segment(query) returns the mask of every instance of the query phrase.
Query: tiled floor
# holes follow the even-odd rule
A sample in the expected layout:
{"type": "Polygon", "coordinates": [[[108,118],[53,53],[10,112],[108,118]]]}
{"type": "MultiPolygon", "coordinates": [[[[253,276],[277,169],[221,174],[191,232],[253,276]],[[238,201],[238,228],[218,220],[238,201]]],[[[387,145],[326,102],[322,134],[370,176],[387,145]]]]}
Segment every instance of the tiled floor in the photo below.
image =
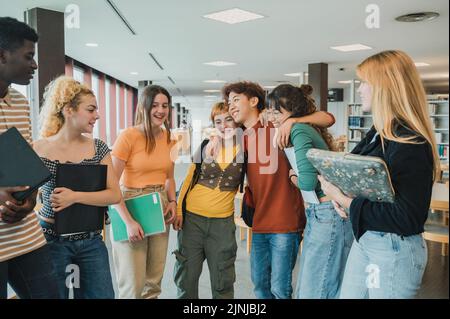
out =
{"type": "MultiPolygon", "coordinates": [[[[428,264],[423,278],[423,282],[417,298],[424,299],[449,299],[449,256],[441,257],[441,244],[433,243],[428,243],[428,264]]],[[[250,277],[250,258],[246,251],[246,241],[239,242],[239,236],[237,231],[238,250],[236,262],[236,271],[235,298],[240,299],[254,299],[253,287],[250,277]]],[[[159,298],[172,299],[176,298],[176,287],[173,281],[173,271],[175,260],[174,255],[170,254],[176,247],[176,232],[171,230],[169,241],[169,249],[165,271],[162,284],[162,293],[159,298]]],[[[199,297],[202,299],[210,299],[211,297],[208,266],[205,262],[199,285],[199,297]]],[[[293,282],[294,290],[297,277],[299,261],[297,261],[293,274],[293,282]]]]}

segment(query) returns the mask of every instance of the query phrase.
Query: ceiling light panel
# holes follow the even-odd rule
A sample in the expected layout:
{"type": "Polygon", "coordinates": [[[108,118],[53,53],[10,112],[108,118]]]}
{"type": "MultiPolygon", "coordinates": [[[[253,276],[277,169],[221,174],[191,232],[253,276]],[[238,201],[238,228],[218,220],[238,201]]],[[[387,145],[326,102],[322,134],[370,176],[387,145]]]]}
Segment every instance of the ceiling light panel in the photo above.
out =
{"type": "Polygon", "coordinates": [[[371,47],[361,44],[353,44],[349,45],[337,46],[331,47],[331,49],[343,52],[348,52],[364,50],[368,50],[372,49],[371,47]]]}
{"type": "Polygon", "coordinates": [[[233,8],[235,9],[231,9],[205,15],[203,17],[214,20],[222,22],[229,24],[235,24],[254,20],[264,18],[264,16],[254,13],[237,8],[233,8]]]}

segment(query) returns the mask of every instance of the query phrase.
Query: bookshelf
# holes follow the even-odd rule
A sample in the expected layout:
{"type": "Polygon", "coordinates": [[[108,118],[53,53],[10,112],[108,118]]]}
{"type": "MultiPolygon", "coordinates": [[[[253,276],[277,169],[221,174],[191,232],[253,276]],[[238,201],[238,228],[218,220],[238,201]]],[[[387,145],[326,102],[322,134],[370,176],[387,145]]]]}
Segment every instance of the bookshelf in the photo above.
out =
{"type": "Polygon", "coordinates": [[[347,105],[347,147],[346,151],[350,151],[364,138],[366,133],[369,131],[373,124],[372,115],[368,113],[362,111],[362,104],[351,103],[347,105]]]}
{"type": "Polygon", "coordinates": [[[449,105],[448,96],[446,96],[438,99],[434,97],[428,97],[428,106],[430,117],[435,135],[438,150],[441,161],[448,164],[449,155],[448,157],[449,139],[449,105]]]}

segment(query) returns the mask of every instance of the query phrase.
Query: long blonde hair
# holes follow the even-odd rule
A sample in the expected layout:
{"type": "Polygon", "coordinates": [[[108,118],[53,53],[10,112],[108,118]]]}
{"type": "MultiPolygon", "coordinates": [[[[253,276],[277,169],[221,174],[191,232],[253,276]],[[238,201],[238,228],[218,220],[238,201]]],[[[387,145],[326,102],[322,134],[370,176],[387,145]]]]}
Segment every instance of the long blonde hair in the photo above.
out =
{"type": "Polygon", "coordinates": [[[60,76],[49,83],[45,89],[44,96],[44,101],[40,113],[40,136],[43,138],[52,136],[58,133],[66,121],[63,114],[63,108],[67,106],[75,110],[77,110],[79,104],[82,97],[88,95],[94,96],[93,91],[86,86],[82,84],[70,77],[66,76],[60,76]]]}
{"type": "Polygon", "coordinates": [[[417,70],[412,60],[406,53],[397,50],[381,52],[370,57],[363,61],[357,68],[357,73],[360,78],[370,84],[372,88],[372,98],[371,102],[374,125],[381,138],[383,145],[383,139],[389,140],[401,143],[417,144],[418,142],[415,136],[399,137],[394,130],[396,124],[402,124],[422,137],[431,145],[434,159],[433,164],[434,172],[433,177],[434,181],[440,173],[440,161],[436,145],[435,137],[428,111],[427,102],[425,91],[417,70]]]}

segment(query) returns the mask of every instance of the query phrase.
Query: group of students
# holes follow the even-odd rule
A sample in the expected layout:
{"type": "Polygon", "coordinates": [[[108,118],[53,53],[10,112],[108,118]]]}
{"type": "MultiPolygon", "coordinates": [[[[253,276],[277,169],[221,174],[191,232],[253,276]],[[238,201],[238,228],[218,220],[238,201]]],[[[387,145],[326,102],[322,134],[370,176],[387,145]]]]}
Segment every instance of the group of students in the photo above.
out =
{"type": "MultiPolygon", "coordinates": [[[[413,61],[402,51],[385,51],[365,59],[357,68],[364,111],[372,111],[375,124],[352,153],[381,157],[388,166],[396,194],[395,203],[373,202],[361,196],[350,198],[321,177],[305,156],[310,148],[334,150],[333,141],[326,128],[334,124],[333,115],[316,110],[310,86],[279,85],[267,96],[257,83],[243,81],[226,85],[223,89],[224,101],[213,106],[211,116],[215,132],[197,151],[177,198],[174,176],[174,162],[177,152],[176,141],[172,140],[169,124],[171,97],[167,90],[157,85],[147,86],[139,97],[135,125],[121,131],[111,150],[102,140],[89,138],[99,117],[95,95],[89,88],[66,76],[58,77],[47,86],[40,114],[40,139],[32,143],[34,149],[52,173],[52,179],[42,187],[42,208],[35,214],[36,194],[19,203],[10,195],[23,187],[0,188],[0,297],[6,297],[6,282],[11,285],[20,298],[68,298],[67,271],[69,265],[79,266],[80,286],[74,290],[75,298],[114,298],[108,253],[100,230],[65,236],[55,233],[54,214],[75,203],[97,206],[115,205],[126,225],[129,241],[111,243],[119,298],[157,298],[160,294],[168,247],[168,232],[147,237],[127,209],[124,200],[154,191],[161,194],[166,222],[179,232],[177,247],[173,254],[176,259],[173,278],[178,290],[178,298],[198,298],[199,279],[205,258],[209,267],[212,298],[234,298],[236,250],[234,196],[245,186],[247,204],[254,208],[252,224],[251,277],[256,298],[412,298],[419,288],[427,260],[426,246],[421,235],[428,212],[433,181],[439,173],[439,159],[426,105],[425,93],[413,61]],[[54,188],[57,163],[103,164],[108,166],[107,189],[97,192],[77,192],[64,188],[54,188]],[[299,175],[293,171],[282,149],[290,144],[294,147],[299,175]],[[300,190],[315,191],[320,204],[303,202],[300,190]],[[302,239],[298,280],[294,294],[292,287],[293,271],[302,239]],[[367,285],[368,266],[378,267],[375,285],[367,285]]],[[[11,127],[7,124],[29,116],[19,130],[31,141],[29,111],[25,98],[9,86],[13,83],[27,85],[38,65],[34,61],[34,47],[39,38],[33,29],[11,18],[0,18],[0,133],[11,127]]]]}

